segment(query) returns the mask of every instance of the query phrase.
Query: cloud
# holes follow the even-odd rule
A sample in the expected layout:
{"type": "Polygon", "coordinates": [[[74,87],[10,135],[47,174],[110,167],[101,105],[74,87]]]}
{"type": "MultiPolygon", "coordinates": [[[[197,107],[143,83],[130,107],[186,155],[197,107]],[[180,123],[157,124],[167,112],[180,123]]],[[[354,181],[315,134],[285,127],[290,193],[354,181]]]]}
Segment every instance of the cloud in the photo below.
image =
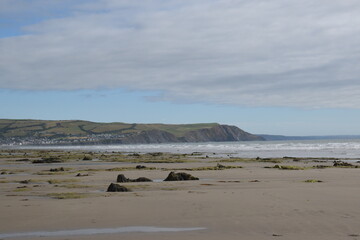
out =
{"type": "MultiPolygon", "coordinates": [[[[314,108],[360,108],[360,70],[359,66],[360,56],[360,2],[355,0],[315,1],[276,0],[272,1],[256,0],[249,1],[217,0],[184,1],[180,0],[156,0],[140,1],[101,0],[77,2],[75,6],[66,0],[67,13],[52,19],[46,18],[41,22],[23,27],[25,35],[0,39],[0,88],[38,90],[65,90],[123,88],[127,89],[156,91],[161,92],[157,99],[165,101],[203,102],[249,106],[280,106],[314,108]]],[[[13,11],[13,17],[20,13],[13,11]]]]}

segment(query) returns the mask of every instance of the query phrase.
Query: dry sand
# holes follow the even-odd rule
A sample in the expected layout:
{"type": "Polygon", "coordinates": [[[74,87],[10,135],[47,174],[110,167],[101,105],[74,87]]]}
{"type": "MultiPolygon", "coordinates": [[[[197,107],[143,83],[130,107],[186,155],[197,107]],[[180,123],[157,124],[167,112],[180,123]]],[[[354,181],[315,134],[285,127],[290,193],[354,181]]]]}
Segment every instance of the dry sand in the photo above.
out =
{"type": "MultiPolygon", "coordinates": [[[[201,227],[206,229],[185,232],[125,233],[73,236],[12,238],[8,239],[162,239],[245,239],[253,240],[270,239],[337,239],[360,239],[360,168],[336,168],[293,170],[283,170],[263,167],[276,165],[273,163],[253,161],[247,162],[223,163],[223,165],[242,166],[242,168],[219,170],[185,171],[201,179],[197,181],[134,183],[120,184],[130,188],[132,192],[106,193],[107,186],[116,180],[117,175],[121,173],[129,178],[146,177],[152,179],[164,179],[173,168],[193,168],[201,166],[216,166],[217,158],[198,158],[196,162],[178,163],[142,163],[157,170],[97,171],[81,171],[90,176],[74,177],[80,170],[99,169],[108,169],[122,166],[135,167],[136,163],[107,163],[103,165],[81,165],[85,162],[72,160],[62,164],[50,165],[15,162],[15,158],[7,159],[3,157],[0,164],[0,170],[7,173],[0,176],[0,233],[10,233],[85,229],[116,228],[130,226],[148,226],[172,228],[188,228],[201,227]],[[82,193],[87,194],[80,199],[56,199],[47,194],[68,192],[82,193]],[[39,175],[53,166],[69,167],[73,169],[54,175],[39,175]],[[303,182],[309,179],[321,180],[323,182],[303,182]],[[25,184],[18,181],[32,179],[31,183],[25,184]],[[48,180],[58,180],[50,185],[48,180]]],[[[320,164],[310,161],[293,162],[289,159],[279,164],[308,167],[320,164]]],[[[331,161],[321,164],[332,165],[331,161]]]]}

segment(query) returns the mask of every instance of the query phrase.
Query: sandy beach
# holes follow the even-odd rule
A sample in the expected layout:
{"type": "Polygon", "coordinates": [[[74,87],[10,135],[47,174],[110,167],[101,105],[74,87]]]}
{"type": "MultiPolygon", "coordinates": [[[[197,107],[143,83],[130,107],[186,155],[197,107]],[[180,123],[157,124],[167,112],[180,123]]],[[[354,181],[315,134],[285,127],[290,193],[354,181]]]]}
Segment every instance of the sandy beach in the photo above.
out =
{"type": "Polygon", "coordinates": [[[258,239],[360,239],[360,210],[359,206],[360,192],[360,164],[355,162],[350,166],[333,166],[333,159],[294,159],[290,158],[276,159],[235,159],[206,154],[185,155],[168,154],[131,156],[119,153],[103,153],[27,150],[1,150],[0,173],[0,239],[161,239],[258,239]],[[68,230],[93,229],[94,233],[100,229],[112,229],[135,226],[140,227],[179,228],[200,228],[195,230],[170,232],[129,232],[50,236],[6,236],[5,234],[42,232],[54,232],[68,230]],[[108,185],[116,182],[117,174],[123,174],[128,178],[147,177],[155,182],[132,182],[119,184],[128,188],[132,192],[106,192],[108,185]],[[178,181],[162,182],[171,171],[188,173],[201,179],[197,181],[178,181]],[[52,157],[63,161],[56,163],[32,163],[36,160],[48,159],[52,157]],[[83,160],[85,156],[89,156],[90,160],[83,160]],[[146,167],[137,169],[138,164],[146,167]]]}

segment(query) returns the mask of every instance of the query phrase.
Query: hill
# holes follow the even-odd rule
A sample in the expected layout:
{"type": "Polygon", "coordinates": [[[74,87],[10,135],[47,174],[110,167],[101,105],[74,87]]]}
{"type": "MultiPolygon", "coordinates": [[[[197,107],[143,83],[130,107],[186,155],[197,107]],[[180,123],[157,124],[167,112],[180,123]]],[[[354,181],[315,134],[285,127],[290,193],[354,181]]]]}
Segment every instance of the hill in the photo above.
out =
{"type": "Polygon", "coordinates": [[[123,144],[146,143],[188,142],[227,141],[240,141],[263,140],[263,138],[246,132],[234,126],[222,125],[215,123],[191,124],[132,124],[119,122],[109,123],[102,123],[78,120],[61,120],[57,121],[39,120],[24,120],[0,119],[0,143],[5,144],[102,144],[123,144]]]}

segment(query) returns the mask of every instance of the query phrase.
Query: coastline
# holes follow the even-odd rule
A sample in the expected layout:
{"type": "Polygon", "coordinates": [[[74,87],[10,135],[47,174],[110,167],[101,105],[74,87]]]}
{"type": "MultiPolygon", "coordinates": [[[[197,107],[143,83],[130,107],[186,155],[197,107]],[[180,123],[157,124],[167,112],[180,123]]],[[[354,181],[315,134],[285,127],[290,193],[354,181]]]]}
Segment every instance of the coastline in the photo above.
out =
{"type": "MultiPolygon", "coordinates": [[[[53,239],[118,239],[181,239],[185,238],[194,239],[270,239],[274,238],[299,239],[353,239],[360,235],[360,209],[356,207],[360,194],[358,185],[359,179],[360,163],[354,162],[352,167],[333,167],[333,159],[300,158],[231,158],[209,153],[198,154],[148,153],[134,155],[116,152],[108,152],[48,150],[3,150],[1,152],[0,198],[2,218],[0,232],[5,233],[113,228],[139,226],[151,226],[165,228],[189,228],[200,227],[205,229],[196,231],[169,233],[164,232],[140,233],[142,232],[50,237],[53,239]],[[122,174],[131,179],[146,177],[156,181],[143,183],[120,183],[129,188],[131,192],[108,193],[105,188],[112,182],[116,182],[117,174],[122,174]],[[171,171],[186,172],[201,179],[198,181],[162,182],[171,171]],[[56,156],[64,162],[57,163],[32,163],[32,161],[56,156]],[[147,166],[143,169],[136,169],[137,165],[147,166]],[[64,171],[49,171],[63,167],[64,171]],[[92,160],[82,160],[86,156],[90,156],[92,160]],[[216,168],[219,164],[227,168],[216,168]]],[[[30,236],[25,239],[42,239],[30,236]]]]}

